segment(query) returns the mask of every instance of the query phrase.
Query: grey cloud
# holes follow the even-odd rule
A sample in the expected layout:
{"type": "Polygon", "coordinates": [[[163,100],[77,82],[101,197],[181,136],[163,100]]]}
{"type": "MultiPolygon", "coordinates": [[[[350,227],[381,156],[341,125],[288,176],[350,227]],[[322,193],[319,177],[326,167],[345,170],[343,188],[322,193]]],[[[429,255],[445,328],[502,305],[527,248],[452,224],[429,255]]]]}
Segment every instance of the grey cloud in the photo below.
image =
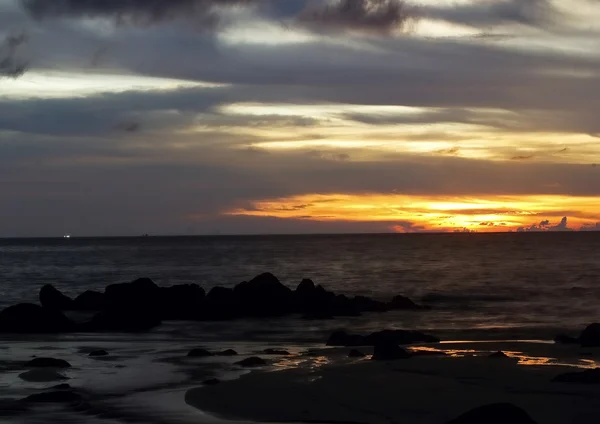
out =
{"type": "Polygon", "coordinates": [[[307,6],[297,17],[297,21],[301,24],[320,31],[359,31],[375,33],[389,33],[396,30],[405,30],[410,21],[416,18],[413,10],[403,0],[333,0],[331,1],[317,1],[309,2],[307,6]]]}
{"type": "Polygon", "coordinates": [[[27,34],[23,33],[16,35],[9,35],[5,37],[4,41],[0,43],[0,77],[4,76],[7,77],[16,78],[22,75],[26,72],[28,65],[26,61],[19,57],[19,51],[22,46],[27,43],[28,39],[27,34]]]}
{"type": "Polygon", "coordinates": [[[73,18],[105,18],[114,20],[116,24],[121,25],[148,26],[170,20],[182,18],[193,21],[200,28],[210,28],[215,26],[219,20],[214,10],[219,7],[235,6],[253,3],[253,0],[22,0],[23,7],[36,19],[68,17],[73,18]]]}

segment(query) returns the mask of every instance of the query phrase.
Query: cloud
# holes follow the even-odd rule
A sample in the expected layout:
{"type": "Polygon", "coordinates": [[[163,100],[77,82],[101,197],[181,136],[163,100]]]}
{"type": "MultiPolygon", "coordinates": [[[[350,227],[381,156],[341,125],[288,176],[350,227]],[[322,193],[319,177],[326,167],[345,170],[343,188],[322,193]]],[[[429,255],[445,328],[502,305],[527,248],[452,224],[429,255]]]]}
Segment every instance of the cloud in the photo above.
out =
{"type": "Polygon", "coordinates": [[[308,3],[307,7],[298,15],[297,20],[300,24],[319,31],[331,31],[336,32],[353,31],[371,33],[390,33],[396,31],[406,30],[409,23],[416,18],[414,11],[403,0],[332,0],[330,1],[315,1],[308,3]]]}
{"type": "Polygon", "coordinates": [[[218,23],[217,8],[252,4],[256,0],[22,0],[24,8],[36,19],[53,18],[103,18],[113,20],[117,25],[136,26],[149,26],[176,19],[183,18],[194,22],[198,28],[212,28],[218,23]]]}
{"type": "Polygon", "coordinates": [[[27,34],[23,33],[18,35],[8,35],[0,45],[0,76],[15,78],[19,77],[26,72],[28,65],[25,61],[19,58],[19,50],[28,40],[27,34]]]}

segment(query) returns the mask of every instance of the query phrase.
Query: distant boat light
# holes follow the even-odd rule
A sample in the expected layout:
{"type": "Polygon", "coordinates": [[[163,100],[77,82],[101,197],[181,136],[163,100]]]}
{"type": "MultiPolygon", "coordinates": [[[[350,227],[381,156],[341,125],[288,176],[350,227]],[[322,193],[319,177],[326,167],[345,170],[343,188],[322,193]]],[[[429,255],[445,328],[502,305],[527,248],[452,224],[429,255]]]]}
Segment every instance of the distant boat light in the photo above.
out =
{"type": "Polygon", "coordinates": [[[71,238],[71,235],[70,234],[66,234],[62,237],[67,238],[71,238]]]}

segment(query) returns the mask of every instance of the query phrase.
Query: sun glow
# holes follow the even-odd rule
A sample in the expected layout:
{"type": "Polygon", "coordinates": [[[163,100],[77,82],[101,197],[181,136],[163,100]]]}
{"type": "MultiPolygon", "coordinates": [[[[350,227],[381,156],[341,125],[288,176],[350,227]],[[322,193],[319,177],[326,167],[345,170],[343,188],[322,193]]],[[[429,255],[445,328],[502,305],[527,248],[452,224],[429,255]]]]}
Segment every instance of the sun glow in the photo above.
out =
{"type": "Polygon", "coordinates": [[[427,231],[453,231],[459,229],[484,232],[537,230],[541,231],[583,229],[596,227],[600,221],[600,214],[597,209],[600,198],[551,195],[468,197],[417,196],[394,194],[372,194],[358,195],[336,194],[310,194],[285,198],[256,201],[250,207],[228,211],[228,215],[239,215],[323,221],[385,222],[392,230],[400,232],[427,231]]]}

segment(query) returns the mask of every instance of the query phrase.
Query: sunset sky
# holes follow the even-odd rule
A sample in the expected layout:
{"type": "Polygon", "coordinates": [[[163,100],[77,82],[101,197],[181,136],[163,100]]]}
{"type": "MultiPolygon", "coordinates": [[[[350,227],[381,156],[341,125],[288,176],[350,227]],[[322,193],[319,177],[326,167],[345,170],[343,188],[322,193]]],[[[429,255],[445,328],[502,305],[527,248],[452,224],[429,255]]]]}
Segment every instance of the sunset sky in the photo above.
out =
{"type": "Polygon", "coordinates": [[[600,230],[600,2],[592,0],[315,0],[0,0],[0,236],[112,235],[478,231],[545,231],[600,230]]]}

